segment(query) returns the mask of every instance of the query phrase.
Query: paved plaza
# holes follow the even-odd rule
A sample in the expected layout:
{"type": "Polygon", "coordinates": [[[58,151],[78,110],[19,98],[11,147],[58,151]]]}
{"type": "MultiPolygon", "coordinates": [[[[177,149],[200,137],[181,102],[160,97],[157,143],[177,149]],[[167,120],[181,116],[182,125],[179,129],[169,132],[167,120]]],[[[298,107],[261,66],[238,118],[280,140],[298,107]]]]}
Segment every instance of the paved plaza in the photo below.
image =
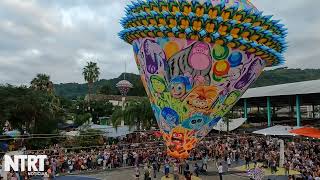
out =
{"type": "MultiPolygon", "coordinates": [[[[64,176],[59,177],[56,179],[61,180],[96,180],[94,179],[103,180],[128,180],[135,179],[134,174],[134,168],[128,168],[121,168],[109,170],[92,172],[88,172],[76,175],[64,176]]],[[[202,180],[217,180],[220,178],[219,177],[216,166],[214,162],[209,162],[208,167],[208,173],[205,175],[201,174],[198,178],[193,178],[193,180],[198,180],[199,178],[202,180]]],[[[250,178],[246,175],[246,173],[235,170],[236,169],[232,167],[230,171],[225,173],[223,177],[223,180],[246,180],[250,178]]],[[[163,170],[163,166],[162,166],[159,173],[157,173],[157,178],[153,178],[151,179],[160,180],[173,180],[173,178],[168,178],[170,179],[163,178],[164,176],[163,170]]],[[[269,176],[264,178],[264,179],[277,180],[286,180],[287,178],[288,177],[280,176],[269,176]]],[[[144,179],[143,174],[143,167],[140,167],[140,179],[142,180],[144,179]]],[[[190,167],[193,167],[193,163],[190,163],[190,167]]],[[[224,167],[225,171],[227,170],[226,166],[224,167]]],[[[152,172],[151,175],[153,176],[152,172]]]]}
{"type": "MultiPolygon", "coordinates": [[[[86,173],[79,175],[75,177],[70,176],[62,177],[57,178],[60,180],[80,180],[86,178],[94,178],[102,180],[127,180],[134,179],[134,168],[122,168],[118,169],[108,170],[103,171],[86,173]]],[[[200,179],[204,180],[208,180],[219,179],[219,175],[218,175],[216,166],[212,161],[208,166],[208,171],[207,175],[200,175],[200,179]]],[[[244,174],[243,173],[241,177],[238,171],[231,171],[227,173],[226,172],[222,179],[226,180],[249,179],[249,178],[244,176],[244,174]]],[[[162,166],[159,173],[157,173],[157,178],[151,178],[153,179],[157,179],[161,180],[161,179],[164,175],[163,171],[163,167],[162,166]]],[[[144,179],[143,174],[143,167],[140,167],[140,175],[141,173],[140,179],[144,179]]],[[[193,167],[193,163],[192,165],[189,167],[193,167]]],[[[169,178],[170,180],[174,178],[169,178]]],[[[151,175],[153,175],[152,172],[151,175]]]]}

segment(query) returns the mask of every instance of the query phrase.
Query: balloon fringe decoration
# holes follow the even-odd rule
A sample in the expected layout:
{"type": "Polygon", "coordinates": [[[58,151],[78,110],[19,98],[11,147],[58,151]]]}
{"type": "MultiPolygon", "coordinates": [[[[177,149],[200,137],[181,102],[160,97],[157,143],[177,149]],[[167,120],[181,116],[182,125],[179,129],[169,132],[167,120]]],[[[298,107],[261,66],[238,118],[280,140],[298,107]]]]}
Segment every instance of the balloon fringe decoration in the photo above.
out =
{"type": "Polygon", "coordinates": [[[211,43],[215,43],[223,45],[227,45],[232,48],[239,48],[254,53],[267,61],[267,67],[284,64],[284,59],[281,54],[288,48],[285,38],[287,35],[287,30],[279,20],[271,20],[272,16],[268,15],[264,16],[260,11],[250,6],[241,6],[237,3],[229,7],[223,2],[214,6],[210,0],[201,3],[195,0],[190,1],[182,0],[151,0],[145,1],[140,0],[131,2],[126,8],[126,16],[120,22],[125,29],[119,33],[119,37],[130,44],[136,39],[150,37],[172,37],[195,40],[211,43]]]}

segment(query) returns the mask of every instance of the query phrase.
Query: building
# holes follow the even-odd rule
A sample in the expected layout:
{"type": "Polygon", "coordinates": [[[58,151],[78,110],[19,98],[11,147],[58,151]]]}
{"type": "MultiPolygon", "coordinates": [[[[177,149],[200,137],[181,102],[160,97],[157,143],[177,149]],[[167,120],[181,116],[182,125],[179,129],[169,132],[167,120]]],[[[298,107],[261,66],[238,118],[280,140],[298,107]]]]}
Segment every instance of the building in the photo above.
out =
{"type": "Polygon", "coordinates": [[[254,113],[265,114],[265,118],[267,119],[267,125],[271,126],[276,123],[272,120],[279,120],[285,123],[298,126],[305,125],[313,125],[317,126],[320,118],[320,80],[314,80],[310,81],[307,81],[277,85],[254,88],[249,89],[242,97],[240,101],[236,104],[235,109],[242,109],[242,115],[247,119],[250,113],[254,113]],[[258,113],[263,112],[265,113],[258,113]]]}
{"type": "MultiPolygon", "coordinates": [[[[141,100],[146,97],[132,96],[127,96],[125,97],[121,95],[107,95],[99,94],[95,94],[90,96],[91,101],[101,101],[108,102],[112,103],[113,106],[120,106],[122,107],[124,102],[127,102],[133,100],[141,100]]],[[[88,94],[85,98],[86,102],[88,99],[88,94]]]]}

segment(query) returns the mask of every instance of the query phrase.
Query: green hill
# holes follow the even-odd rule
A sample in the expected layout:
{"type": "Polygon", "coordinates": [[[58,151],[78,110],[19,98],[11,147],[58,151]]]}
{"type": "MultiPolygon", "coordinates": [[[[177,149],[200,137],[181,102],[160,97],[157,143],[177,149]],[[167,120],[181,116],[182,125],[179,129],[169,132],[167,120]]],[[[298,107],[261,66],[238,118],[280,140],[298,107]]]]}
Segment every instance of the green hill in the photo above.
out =
{"type": "Polygon", "coordinates": [[[258,87],[274,85],[281,84],[297,82],[312,80],[320,79],[320,69],[307,69],[303,70],[299,69],[275,69],[277,70],[264,71],[253,86],[254,87],[258,87]]]}
{"type": "MultiPolygon", "coordinates": [[[[299,69],[278,69],[274,70],[264,71],[257,81],[252,87],[257,87],[273,85],[280,84],[296,82],[311,80],[320,79],[320,69],[307,69],[303,70],[299,69]]],[[[87,84],[69,83],[63,84],[54,84],[55,91],[57,95],[62,96],[69,99],[75,99],[79,97],[83,97],[87,94],[88,88],[87,84]]],[[[129,91],[129,96],[146,96],[144,89],[140,80],[140,76],[135,74],[127,73],[125,78],[130,81],[135,87],[129,91]]],[[[94,90],[97,91],[101,87],[106,85],[110,87],[110,94],[115,94],[115,95],[119,94],[119,93],[115,86],[117,82],[123,79],[124,74],[122,74],[117,78],[107,80],[103,79],[97,81],[94,85],[94,90]]]]}
{"type": "MultiPolygon", "coordinates": [[[[88,90],[88,86],[85,82],[85,84],[71,83],[65,83],[63,84],[56,84],[54,85],[55,93],[60,96],[70,99],[76,99],[80,97],[84,97],[87,94],[88,90]]],[[[146,96],[144,88],[140,79],[140,76],[135,74],[130,73],[126,73],[126,80],[130,81],[133,84],[134,88],[129,91],[128,95],[131,96],[146,96]]],[[[120,81],[124,79],[124,74],[121,74],[119,77],[107,80],[106,79],[102,79],[94,83],[94,91],[96,92],[103,86],[109,86],[110,88],[110,94],[116,95],[120,94],[116,87],[116,84],[120,81]]]]}

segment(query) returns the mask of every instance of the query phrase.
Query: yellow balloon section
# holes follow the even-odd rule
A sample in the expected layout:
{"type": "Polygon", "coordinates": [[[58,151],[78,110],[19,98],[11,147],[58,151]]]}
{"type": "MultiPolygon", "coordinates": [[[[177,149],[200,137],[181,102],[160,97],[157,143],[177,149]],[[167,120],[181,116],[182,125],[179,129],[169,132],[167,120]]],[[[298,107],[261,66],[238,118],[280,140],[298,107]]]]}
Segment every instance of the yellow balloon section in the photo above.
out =
{"type": "Polygon", "coordinates": [[[164,51],[167,57],[171,57],[176,53],[179,51],[179,45],[175,42],[170,42],[166,44],[164,48],[164,51]]]}

